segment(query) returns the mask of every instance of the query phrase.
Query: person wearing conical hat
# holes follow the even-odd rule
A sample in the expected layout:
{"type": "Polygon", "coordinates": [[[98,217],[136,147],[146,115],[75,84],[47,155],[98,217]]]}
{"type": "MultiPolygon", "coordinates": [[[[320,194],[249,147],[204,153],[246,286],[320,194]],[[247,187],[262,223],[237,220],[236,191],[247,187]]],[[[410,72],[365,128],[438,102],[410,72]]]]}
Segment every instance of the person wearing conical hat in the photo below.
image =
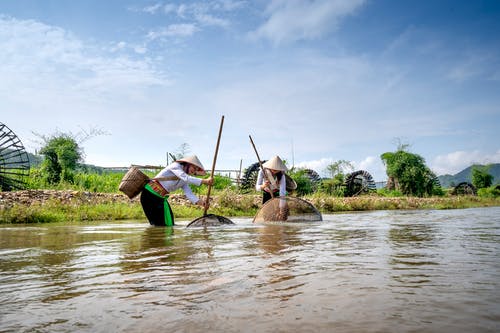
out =
{"type": "Polygon", "coordinates": [[[204,200],[200,199],[194,194],[189,186],[191,184],[198,186],[203,184],[208,185],[214,184],[212,175],[208,178],[203,179],[195,177],[193,175],[205,176],[205,171],[203,166],[196,155],[192,155],[178,159],[160,171],[145,187],[141,194],[140,200],[143,210],[151,225],[162,226],[174,226],[174,216],[168,201],[169,194],[177,189],[182,188],[187,198],[193,203],[201,206],[205,206],[204,200]]]}
{"type": "Polygon", "coordinates": [[[279,156],[275,156],[261,165],[266,173],[267,177],[264,174],[263,170],[261,168],[259,171],[255,188],[258,191],[263,191],[263,204],[272,198],[271,193],[272,192],[274,197],[282,196],[286,196],[286,179],[285,172],[288,170],[284,163],[279,156]]]}

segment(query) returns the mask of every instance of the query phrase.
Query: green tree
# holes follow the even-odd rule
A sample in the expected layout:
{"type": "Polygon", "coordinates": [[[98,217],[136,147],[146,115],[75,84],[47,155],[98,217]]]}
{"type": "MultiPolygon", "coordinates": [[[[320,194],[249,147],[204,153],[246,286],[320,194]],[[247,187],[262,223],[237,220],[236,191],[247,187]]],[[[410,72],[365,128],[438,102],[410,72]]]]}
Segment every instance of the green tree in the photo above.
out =
{"type": "Polygon", "coordinates": [[[405,195],[412,195],[420,197],[440,193],[440,187],[436,175],[426,166],[424,158],[419,155],[406,151],[408,145],[399,145],[397,152],[387,152],[381,155],[381,158],[386,167],[386,172],[389,178],[388,185],[388,190],[398,190],[405,195]]]}
{"type": "Polygon", "coordinates": [[[46,181],[50,184],[54,184],[63,181],[73,182],[74,173],[79,163],[83,161],[84,153],[81,144],[92,137],[106,133],[101,130],[95,129],[88,131],[83,130],[75,134],[70,132],[64,133],[59,131],[49,136],[33,133],[42,139],[42,147],[38,153],[45,157],[41,166],[42,173],[46,181]]]}
{"type": "Polygon", "coordinates": [[[39,152],[42,155],[46,157],[42,163],[42,170],[48,183],[53,184],[62,181],[72,181],[77,164],[82,160],[83,153],[75,139],[68,134],[60,133],[49,138],[39,152]]]}
{"type": "Polygon", "coordinates": [[[314,191],[314,187],[311,180],[307,175],[305,169],[293,169],[287,174],[295,181],[297,185],[297,187],[295,191],[297,195],[301,196],[313,193],[314,191]]]}
{"type": "Polygon", "coordinates": [[[490,166],[483,166],[475,165],[472,169],[472,184],[478,189],[490,187],[492,185],[494,177],[490,174],[489,175],[489,170],[490,166]]]}
{"type": "Polygon", "coordinates": [[[348,161],[344,160],[339,160],[331,164],[326,167],[326,170],[332,179],[339,178],[338,176],[341,175],[341,178],[344,178],[345,174],[345,172],[353,171],[354,167],[352,163],[348,161]]]}
{"type": "Polygon", "coordinates": [[[354,171],[354,167],[352,162],[345,160],[339,160],[332,163],[326,167],[326,171],[330,177],[329,179],[322,179],[320,186],[320,191],[326,193],[330,195],[343,196],[345,195],[345,188],[344,184],[346,175],[346,173],[354,171]]]}

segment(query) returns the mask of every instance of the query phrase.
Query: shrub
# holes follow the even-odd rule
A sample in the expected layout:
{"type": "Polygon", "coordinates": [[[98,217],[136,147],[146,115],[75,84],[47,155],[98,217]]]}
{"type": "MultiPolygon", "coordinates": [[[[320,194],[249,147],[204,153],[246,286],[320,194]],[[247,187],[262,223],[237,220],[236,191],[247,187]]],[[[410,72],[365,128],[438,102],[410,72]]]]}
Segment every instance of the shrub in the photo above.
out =
{"type": "Polygon", "coordinates": [[[493,186],[486,188],[480,188],[477,193],[479,197],[490,198],[495,198],[500,197],[500,186],[496,185],[498,186],[493,186]]]}

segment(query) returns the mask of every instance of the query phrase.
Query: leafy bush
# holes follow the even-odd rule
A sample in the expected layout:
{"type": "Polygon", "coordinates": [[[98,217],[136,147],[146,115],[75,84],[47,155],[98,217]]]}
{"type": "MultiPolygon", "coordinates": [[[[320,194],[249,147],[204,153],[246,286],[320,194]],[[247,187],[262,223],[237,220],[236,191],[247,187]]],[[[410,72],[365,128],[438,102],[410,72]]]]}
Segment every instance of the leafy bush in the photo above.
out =
{"type": "Polygon", "coordinates": [[[424,158],[419,155],[408,152],[404,150],[404,147],[400,147],[396,152],[387,152],[381,155],[381,159],[386,166],[386,172],[394,185],[394,189],[401,191],[402,193],[406,195],[422,197],[432,195],[437,188],[440,187],[436,175],[426,166],[424,158]]]}
{"type": "Polygon", "coordinates": [[[306,175],[306,170],[300,169],[296,171],[290,172],[289,175],[296,183],[297,184],[297,188],[295,191],[298,196],[301,196],[313,193],[314,191],[314,187],[312,183],[310,178],[306,175]]]}
{"type": "Polygon", "coordinates": [[[473,166],[472,171],[472,184],[478,189],[487,188],[491,186],[493,182],[494,177],[490,174],[488,173],[489,167],[489,166],[484,167],[478,166],[473,166]]]}
{"type": "Polygon", "coordinates": [[[480,188],[477,193],[479,197],[490,198],[496,198],[500,197],[500,187],[498,184],[497,186],[493,186],[486,188],[480,188]]]}
{"type": "Polygon", "coordinates": [[[333,179],[325,179],[321,181],[319,188],[319,192],[338,197],[343,197],[345,194],[345,186],[343,186],[343,180],[337,177],[333,179]]]}

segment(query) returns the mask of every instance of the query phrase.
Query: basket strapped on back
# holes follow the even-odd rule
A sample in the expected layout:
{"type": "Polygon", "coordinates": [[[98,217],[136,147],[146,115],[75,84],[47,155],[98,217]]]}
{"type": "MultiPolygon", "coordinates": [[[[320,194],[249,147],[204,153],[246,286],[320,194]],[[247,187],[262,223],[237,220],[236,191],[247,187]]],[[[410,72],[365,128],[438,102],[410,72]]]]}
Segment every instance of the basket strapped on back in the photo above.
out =
{"type": "MultiPolygon", "coordinates": [[[[144,187],[151,179],[135,166],[131,166],[127,172],[122,179],[119,185],[119,190],[126,194],[131,200],[136,196],[142,191],[144,187]]],[[[160,180],[176,180],[180,178],[173,176],[171,177],[158,177],[153,179],[160,180]]]]}

